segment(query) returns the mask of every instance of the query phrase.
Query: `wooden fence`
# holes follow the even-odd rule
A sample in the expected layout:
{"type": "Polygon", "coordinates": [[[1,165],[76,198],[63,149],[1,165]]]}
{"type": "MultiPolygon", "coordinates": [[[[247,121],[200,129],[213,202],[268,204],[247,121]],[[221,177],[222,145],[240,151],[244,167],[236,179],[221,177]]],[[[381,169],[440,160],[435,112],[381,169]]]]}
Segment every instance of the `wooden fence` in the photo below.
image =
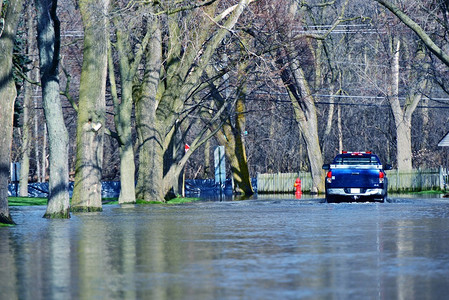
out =
{"type": "Polygon", "coordinates": [[[257,174],[257,189],[258,193],[290,193],[296,191],[294,186],[295,180],[299,177],[301,180],[302,191],[310,191],[312,187],[312,183],[311,174],[307,172],[301,172],[297,173],[288,173],[266,174],[257,174]]]}
{"type": "Polygon", "coordinates": [[[397,170],[392,170],[386,171],[388,182],[389,191],[393,192],[410,191],[437,190],[443,190],[447,188],[448,178],[447,169],[443,168],[437,169],[415,169],[411,171],[407,172],[400,172],[397,170]]]}
{"type": "MultiPolygon", "coordinates": [[[[392,170],[386,171],[388,180],[389,192],[415,191],[430,190],[444,190],[448,185],[448,174],[447,169],[443,168],[437,169],[416,169],[409,172],[399,172],[396,170],[392,170]]],[[[258,174],[257,175],[257,189],[258,193],[291,193],[295,191],[294,184],[297,177],[301,178],[302,192],[308,192],[311,190],[312,184],[311,174],[307,172],[299,172],[297,173],[258,174]]]]}

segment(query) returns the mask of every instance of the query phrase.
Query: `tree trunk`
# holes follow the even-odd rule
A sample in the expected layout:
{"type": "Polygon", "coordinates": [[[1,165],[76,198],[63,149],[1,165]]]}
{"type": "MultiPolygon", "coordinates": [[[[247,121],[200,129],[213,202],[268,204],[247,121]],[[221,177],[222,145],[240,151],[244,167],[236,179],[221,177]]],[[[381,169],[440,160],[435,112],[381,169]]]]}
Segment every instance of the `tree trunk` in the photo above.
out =
{"type": "Polygon", "coordinates": [[[48,165],[47,160],[47,134],[48,134],[46,121],[41,125],[43,126],[42,137],[42,150],[40,159],[41,167],[41,182],[45,182],[47,179],[47,169],[48,165]]]}
{"type": "Polygon", "coordinates": [[[211,164],[210,161],[210,148],[211,148],[210,144],[210,140],[209,140],[205,143],[203,151],[204,161],[204,167],[202,179],[208,179],[213,177],[211,164]]]}
{"type": "Polygon", "coordinates": [[[224,124],[221,132],[216,135],[221,144],[225,146],[225,153],[230,165],[235,187],[235,192],[244,196],[250,196],[254,193],[251,182],[247,160],[246,151],[244,142],[245,120],[245,105],[244,100],[246,96],[244,89],[240,92],[236,104],[235,121],[235,125],[232,127],[231,118],[224,124]]]}
{"type": "Polygon", "coordinates": [[[8,5],[0,10],[0,15],[4,16],[4,27],[3,32],[0,32],[0,61],[1,65],[0,70],[0,223],[9,224],[14,224],[9,211],[8,200],[8,186],[12,135],[14,107],[14,103],[17,93],[13,76],[13,50],[17,27],[22,9],[22,0],[8,2],[8,5]]]}
{"type": "Polygon", "coordinates": [[[254,194],[254,191],[251,182],[251,178],[249,172],[248,162],[246,153],[246,149],[244,140],[246,123],[246,108],[245,103],[247,94],[245,77],[246,79],[246,64],[241,64],[239,74],[239,81],[242,84],[239,89],[238,94],[238,98],[236,104],[236,114],[235,127],[233,132],[235,139],[235,147],[234,152],[237,159],[237,166],[235,163],[231,163],[231,169],[234,181],[237,185],[236,192],[246,196],[250,196],[254,194]]]}
{"type": "Polygon", "coordinates": [[[412,170],[412,166],[411,133],[411,120],[402,119],[402,121],[396,122],[397,147],[397,163],[398,163],[397,167],[398,171],[408,171],[412,170]]]}
{"type": "MultiPolygon", "coordinates": [[[[117,132],[120,150],[120,172],[121,190],[119,200],[119,204],[128,203],[134,203],[136,200],[135,177],[135,167],[132,128],[132,114],[134,98],[134,83],[137,78],[138,70],[149,43],[152,45],[156,37],[153,36],[158,26],[158,21],[156,16],[148,16],[145,20],[147,24],[144,36],[138,46],[133,50],[129,35],[129,33],[123,30],[123,25],[118,17],[113,19],[116,30],[116,48],[118,57],[121,88],[121,101],[119,101],[115,88],[112,92],[113,95],[115,111],[115,115],[114,119],[117,132]],[[132,57],[128,54],[135,53],[132,57]]],[[[112,53],[110,53],[110,75],[111,81],[115,82],[113,75],[112,53]]],[[[158,39],[159,44],[161,39],[158,39]]],[[[151,56],[154,54],[147,54],[151,56]]]]}
{"type": "Polygon", "coordinates": [[[40,62],[40,74],[42,86],[42,96],[49,137],[49,193],[47,209],[44,217],[49,218],[70,218],[70,209],[68,187],[69,176],[68,161],[68,133],[64,121],[59,92],[59,68],[60,46],[60,23],[56,14],[57,4],[57,0],[35,0],[38,18],[38,43],[40,62]]]}
{"type": "MultiPolygon", "coordinates": [[[[32,102],[32,88],[31,84],[25,80],[23,90],[24,90],[23,95],[24,101],[23,105],[22,140],[21,162],[19,185],[19,195],[22,197],[28,197],[29,192],[28,189],[28,183],[30,164],[30,124],[30,110],[32,102]]],[[[27,28],[28,26],[27,35],[29,38],[27,42],[27,55],[33,55],[35,43],[34,44],[35,29],[34,24],[32,16],[32,6],[28,5],[26,13],[27,17],[27,28]]]]}
{"type": "Polygon", "coordinates": [[[109,34],[107,17],[109,4],[109,0],[80,0],[79,5],[84,27],[84,39],[83,60],[80,83],[79,104],[77,127],[77,138],[75,182],[72,200],[72,211],[102,211],[101,185],[103,158],[103,152],[105,116],[105,92],[107,69],[107,57],[109,34]]]}
{"type": "Polygon", "coordinates": [[[422,107],[421,111],[422,119],[422,136],[420,146],[420,150],[427,150],[429,144],[429,130],[428,126],[429,122],[429,108],[428,110],[429,103],[428,99],[423,99],[422,107]]]}
{"type": "Polygon", "coordinates": [[[159,20],[156,16],[151,19],[152,25],[151,30],[152,32],[150,41],[147,47],[146,56],[146,69],[143,81],[142,90],[139,97],[136,102],[136,123],[139,145],[138,149],[139,153],[139,162],[138,177],[136,189],[136,197],[146,201],[159,200],[163,199],[162,192],[161,182],[157,182],[156,178],[163,178],[162,160],[157,163],[153,161],[156,156],[156,151],[158,144],[162,143],[161,137],[156,140],[155,119],[156,119],[157,99],[157,94],[161,69],[162,57],[162,39],[159,20]]]}
{"type": "Polygon", "coordinates": [[[25,82],[24,89],[23,119],[22,135],[21,160],[20,164],[21,166],[20,170],[19,187],[19,193],[20,197],[28,197],[28,183],[30,164],[30,125],[29,110],[31,103],[31,99],[32,91],[31,85],[27,82],[25,82]]]}
{"type": "MultiPolygon", "coordinates": [[[[407,96],[404,108],[401,108],[399,97],[399,78],[400,66],[399,61],[401,45],[400,41],[397,39],[393,49],[393,56],[391,68],[391,83],[389,89],[389,99],[395,122],[396,128],[397,152],[397,167],[399,171],[407,171],[412,170],[412,153],[411,130],[412,115],[420,101],[422,97],[422,90],[426,88],[427,84],[427,80],[421,76],[413,76],[416,78],[416,82],[407,96]]],[[[425,58],[425,54],[420,50],[414,60],[421,61],[425,58]]],[[[426,70],[428,65],[424,61],[424,70],[426,70]]]]}
{"type": "MultiPolygon", "coordinates": [[[[120,182],[121,188],[119,198],[119,204],[130,203],[135,203],[135,170],[134,153],[132,135],[132,124],[133,94],[133,80],[135,75],[128,60],[129,54],[132,50],[128,47],[129,43],[125,40],[124,33],[117,29],[117,46],[119,58],[119,67],[121,83],[121,104],[115,103],[116,109],[114,120],[118,135],[120,152],[120,182]]],[[[140,59],[135,61],[139,63],[140,59]]]]}
{"type": "Polygon", "coordinates": [[[343,133],[342,126],[341,109],[342,109],[340,105],[338,105],[337,110],[337,120],[338,138],[338,153],[342,153],[343,149],[343,133]]]}
{"type": "Polygon", "coordinates": [[[288,78],[291,76],[285,73],[283,76],[284,83],[289,90],[289,94],[293,107],[296,120],[305,142],[309,161],[311,176],[312,174],[312,184],[311,193],[324,192],[324,174],[322,169],[323,161],[322,154],[319,142],[317,114],[314,100],[303,72],[296,58],[294,59],[290,66],[291,73],[294,78],[293,82],[296,82],[298,86],[293,86],[288,78]]]}
{"type": "MultiPolygon", "coordinates": [[[[39,156],[39,127],[38,106],[38,102],[37,98],[33,101],[34,109],[34,145],[35,149],[34,153],[34,157],[36,164],[36,179],[39,183],[43,181],[41,177],[41,166],[39,156]]],[[[34,94],[38,95],[38,88],[36,88],[34,94]]],[[[38,73],[35,77],[39,77],[38,73]]]]}

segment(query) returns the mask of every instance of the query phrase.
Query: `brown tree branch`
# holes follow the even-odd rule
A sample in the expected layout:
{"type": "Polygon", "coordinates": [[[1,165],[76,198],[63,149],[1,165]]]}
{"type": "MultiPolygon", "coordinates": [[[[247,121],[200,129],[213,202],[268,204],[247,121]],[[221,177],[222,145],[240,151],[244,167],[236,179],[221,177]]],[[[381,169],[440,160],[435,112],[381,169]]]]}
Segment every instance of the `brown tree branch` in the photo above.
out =
{"type": "Polygon", "coordinates": [[[386,8],[402,21],[404,24],[414,31],[427,47],[431,52],[447,66],[449,67],[449,55],[442,50],[425,31],[422,27],[413,20],[405,13],[392,3],[388,1],[382,0],[374,0],[386,8]]]}

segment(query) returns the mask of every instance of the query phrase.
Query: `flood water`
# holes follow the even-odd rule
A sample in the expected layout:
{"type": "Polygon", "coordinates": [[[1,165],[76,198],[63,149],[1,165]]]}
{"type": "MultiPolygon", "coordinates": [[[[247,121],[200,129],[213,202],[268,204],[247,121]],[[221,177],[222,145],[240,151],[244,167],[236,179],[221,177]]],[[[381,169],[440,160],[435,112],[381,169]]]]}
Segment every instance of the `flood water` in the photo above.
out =
{"type": "Polygon", "coordinates": [[[413,199],[391,198],[389,203],[350,203],[332,204],[322,203],[323,199],[269,199],[243,201],[203,202],[181,205],[105,206],[102,213],[73,214],[71,220],[47,220],[42,218],[46,207],[11,207],[12,215],[18,226],[10,228],[0,228],[0,299],[437,299],[446,298],[449,293],[449,201],[444,199],[413,199]]]}

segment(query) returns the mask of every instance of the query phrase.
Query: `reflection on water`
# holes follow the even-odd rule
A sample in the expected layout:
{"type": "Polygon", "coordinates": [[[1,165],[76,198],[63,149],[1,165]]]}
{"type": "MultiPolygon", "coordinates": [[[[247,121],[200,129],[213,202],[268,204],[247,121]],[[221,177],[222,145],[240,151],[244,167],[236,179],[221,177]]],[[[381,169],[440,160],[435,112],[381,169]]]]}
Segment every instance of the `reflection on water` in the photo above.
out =
{"type": "Polygon", "coordinates": [[[302,200],[269,199],[232,202],[207,202],[175,206],[105,206],[102,213],[76,214],[69,220],[49,220],[41,218],[46,208],[38,207],[11,208],[13,217],[19,225],[13,228],[0,228],[0,299],[295,299],[302,298],[407,299],[444,298],[449,291],[449,238],[449,202],[440,200],[410,201],[380,204],[325,204],[320,199],[302,200]]]}

